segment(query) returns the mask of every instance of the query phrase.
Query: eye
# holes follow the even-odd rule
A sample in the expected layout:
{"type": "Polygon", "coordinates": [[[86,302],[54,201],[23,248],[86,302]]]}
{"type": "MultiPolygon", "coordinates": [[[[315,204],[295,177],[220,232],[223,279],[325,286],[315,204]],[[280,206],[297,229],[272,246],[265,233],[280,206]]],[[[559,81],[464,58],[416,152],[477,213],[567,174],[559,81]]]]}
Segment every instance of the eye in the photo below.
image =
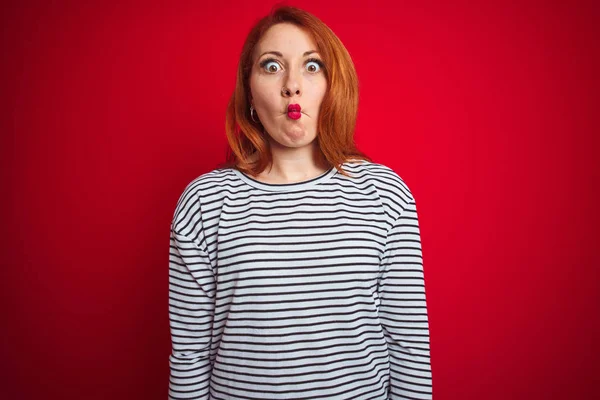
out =
{"type": "Polygon", "coordinates": [[[311,58],[307,60],[307,67],[309,71],[309,72],[316,73],[320,71],[323,67],[324,65],[322,61],[316,58],[311,58]]]}
{"type": "Polygon", "coordinates": [[[275,59],[271,58],[269,58],[264,60],[260,63],[261,68],[265,69],[266,71],[270,73],[274,73],[278,72],[278,68],[273,66],[279,66],[275,59]]]}

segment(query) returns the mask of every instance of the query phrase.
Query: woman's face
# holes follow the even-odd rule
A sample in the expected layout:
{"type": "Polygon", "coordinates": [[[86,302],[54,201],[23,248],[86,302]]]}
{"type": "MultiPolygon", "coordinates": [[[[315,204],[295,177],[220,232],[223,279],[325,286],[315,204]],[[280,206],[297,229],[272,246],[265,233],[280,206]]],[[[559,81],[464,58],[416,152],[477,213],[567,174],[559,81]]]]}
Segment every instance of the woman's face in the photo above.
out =
{"type": "Polygon", "coordinates": [[[260,121],[272,140],[281,146],[298,148],[310,144],[317,137],[317,125],[319,109],[327,87],[327,83],[320,56],[316,51],[316,46],[312,38],[301,28],[289,23],[280,23],[273,26],[265,33],[255,49],[250,79],[251,101],[255,109],[254,118],[260,121]],[[298,104],[301,109],[300,113],[287,113],[290,104],[298,104]]]}

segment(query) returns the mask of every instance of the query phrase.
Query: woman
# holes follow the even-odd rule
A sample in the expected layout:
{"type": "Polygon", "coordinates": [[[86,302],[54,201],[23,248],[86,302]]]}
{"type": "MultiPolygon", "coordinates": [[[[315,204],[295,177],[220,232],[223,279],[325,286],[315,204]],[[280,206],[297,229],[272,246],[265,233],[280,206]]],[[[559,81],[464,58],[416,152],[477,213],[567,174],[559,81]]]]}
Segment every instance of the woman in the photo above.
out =
{"type": "Polygon", "coordinates": [[[358,102],[358,82],[350,56],[338,38],[317,17],[296,8],[280,6],[252,29],[241,54],[236,88],[228,107],[226,129],[230,147],[228,165],[196,177],[185,189],[178,202],[171,227],[169,315],[172,341],[169,399],[432,399],[429,351],[429,335],[419,229],[414,198],[404,181],[390,168],[373,162],[354,147],[353,138],[358,102]]]}

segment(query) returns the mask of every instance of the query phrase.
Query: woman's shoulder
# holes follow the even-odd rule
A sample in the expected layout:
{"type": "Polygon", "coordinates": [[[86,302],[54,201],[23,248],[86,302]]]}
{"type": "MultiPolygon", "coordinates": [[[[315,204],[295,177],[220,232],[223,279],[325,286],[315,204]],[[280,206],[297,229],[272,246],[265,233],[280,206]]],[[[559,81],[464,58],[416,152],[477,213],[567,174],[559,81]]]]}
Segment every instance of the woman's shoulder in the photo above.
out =
{"type": "Polygon", "coordinates": [[[399,173],[393,168],[381,163],[359,159],[360,160],[351,160],[344,163],[344,169],[352,173],[359,173],[364,176],[367,176],[383,185],[388,184],[388,185],[401,186],[408,190],[408,187],[406,183],[399,173]]]}
{"type": "Polygon", "coordinates": [[[344,169],[359,179],[360,182],[368,182],[378,193],[385,207],[393,216],[405,209],[409,204],[415,202],[414,197],[408,185],[400,174],[393,168],[385,164],[371,161],[360,160],[356,162],[348,162],[344,163],[344,169]]]}
{"type": "Polygon", "coordinates": [[[187,192],[191,192],[204,191],[208,190],[213,187],[217,186],[221,183],[232,177],[233,173],[232,168],[216,168],[209,171],[203,173],[197,176],[187,183],[184,189],[183,194],[187,192]]]}
{"type": "Polygon", "coordinates": [[[206,198],[215,195],[217,195],[223,191],[220,189],[234,178],[234,173],[231,168],[216,168],[198,175],[186,184],[180,194],[177,203],[177,210],[181,210],[183,208],[189,208],[192,203],[201,203],[203,198],[206,198]]]}

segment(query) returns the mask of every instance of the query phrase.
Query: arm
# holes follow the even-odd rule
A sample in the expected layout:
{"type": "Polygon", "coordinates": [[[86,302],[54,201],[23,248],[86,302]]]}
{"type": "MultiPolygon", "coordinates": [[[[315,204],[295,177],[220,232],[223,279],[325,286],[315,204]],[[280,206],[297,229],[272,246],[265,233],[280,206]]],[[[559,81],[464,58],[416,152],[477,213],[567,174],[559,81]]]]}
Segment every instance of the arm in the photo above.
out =
{"type": "Polygon", "coordinates": [[[389,400],[408,399],[432,399],[432,387],[429,344],[429,331],[419,226],[417,216],[416,205],[413,198],[394,222],[388,233],[385,250],[381,262],[381,276],[379,284],[379,295],[380,299],[379,312],[390,355],[390,387],[389,400]]]}
{"type": "Polygon", "coordinates": [[[169,315],[172,349],[169,359],[170,372],[169,387],[169,399],[209,399],[209,383],[212,365],[210,355],[215,294],[215,282],[210,260],[203,242],[197,241],[174,230],[171,226],[169,262],[169,315]]]}

